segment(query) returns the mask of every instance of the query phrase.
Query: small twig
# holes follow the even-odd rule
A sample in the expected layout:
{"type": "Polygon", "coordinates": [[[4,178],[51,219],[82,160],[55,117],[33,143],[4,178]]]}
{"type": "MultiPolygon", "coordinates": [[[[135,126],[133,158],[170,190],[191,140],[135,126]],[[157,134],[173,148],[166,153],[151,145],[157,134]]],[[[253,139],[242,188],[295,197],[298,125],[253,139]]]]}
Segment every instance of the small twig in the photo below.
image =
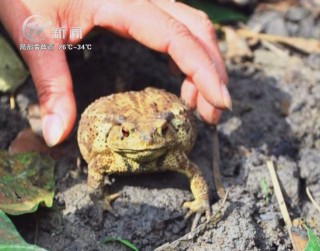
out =
{"type": "Polygon", "coordinates": [[[10,94],[10,99],[9,97],[10,105],[10,109],[13,110],[15,109],[15,99],[13,94],[10,94]]]}
{"type": "Polygon", "coordinates": [[[217,130],[216,126],[214,126],[212,132],[212,142],[213,150],[212,148],[213,154],[212,166],[213,168],[213,176],[216,189],[218,194],[221,199],[225,197],[226,195],[224,188],[222,184],[221,178],[220,167],[220,156],[219,143],[217,130]]]}
{"type": "Polygon", "coordinates": [[[292,224],[292,222],[287,209],[280,186],[274,166],[273,162],[270,160],[266,162],[270,175],[271,179],[274,189],[275,194],[279,205],[281,213],[288,231],[293,247],[294,250],[297,250],[294,242],[291,230],[292,224]]]}
{"type": "Polygon", "coordinates": [[[318,203],[317,205],[317,203],[314,199],[310,192],[309,187],[306,187],[306,192],[308,197],[312,203],[315,208],[320,212],[320,207],[318,203]]]}
{"type": "Polygon", "coordinates": [[[288,45],[306,53],[319,53],[320,51],[320,41],[319,41],[315,39],[308,39],[293,37],[288,37],[269,34],[259,33],[255,32],[245,29],[239,29],[235,31],[241,36],[247,38],[255,38],[271,42],[276,42],[288,45]]]}
{"type": "Polygon", "coordinates": [[[196,214],[191,227],[191,231],[195,230],[195,229],[197,226],[201,217],[201,214],[200,213],[196,213],[196,214]]]}
{"type": "Polygon", "coordinates": [[[212,221],[212,222],[216,222],[218,219],[220,215],[221,217],[222,213],[222,208],[223,208],[225,204],[229,193],[229,189],[226,190],[228,191],[226,191],[224,196],[221,202],[221,204],[217,212],[213,215],[211,217],[209,220],[209,222],[212,221]]]}
{"type": "Polygon", "coordinates": [[[275,44],[268,41],[262,40],[261,42],[263,46],[264,46],[271,51],[284,58],[287,57],[288,57],[288,53],[285,51],[277,47],[275,44]]]}

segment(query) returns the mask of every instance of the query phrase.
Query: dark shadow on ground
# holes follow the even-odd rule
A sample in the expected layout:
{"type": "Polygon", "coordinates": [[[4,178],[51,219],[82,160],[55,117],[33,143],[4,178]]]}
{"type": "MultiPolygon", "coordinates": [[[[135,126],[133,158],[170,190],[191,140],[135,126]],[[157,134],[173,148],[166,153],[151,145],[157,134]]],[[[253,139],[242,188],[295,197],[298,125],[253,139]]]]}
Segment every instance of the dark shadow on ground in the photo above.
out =
{"type": "Polygon", "coordinates": [[[286,113],[289,108],[288,106],[292,99],[289,93],[284,92],[277,87],[277,83],[274,78],[265,76],[262,71],[251,71],[246,74],[245,69],[235,69],[229,73],[230,75],[230,88],[234,106],[233,111],[224,113],[219,125],[220,137],[222,166],[222,172],[227,176],[233,177],[240,174],[243,162],[244,151],[250,151],[253,149],[257,150],[266,156],[273,156],[277,158],[284,157],[292,160],[296,160],[300,142],[293,134],[289,125],[286,120],[286,113]]]}

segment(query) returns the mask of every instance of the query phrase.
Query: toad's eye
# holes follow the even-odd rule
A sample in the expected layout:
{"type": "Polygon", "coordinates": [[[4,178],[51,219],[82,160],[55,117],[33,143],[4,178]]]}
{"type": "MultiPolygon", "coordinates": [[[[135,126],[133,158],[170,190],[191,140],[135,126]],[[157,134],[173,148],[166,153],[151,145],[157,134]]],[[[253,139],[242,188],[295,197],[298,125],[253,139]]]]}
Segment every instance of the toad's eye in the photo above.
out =
{"type": "Polygon", "coordinates": [[[168,130],[168,126],[166,122],[161,128],[161,132],[163,136],[168,130]]]}
{"type": "Polygon", "coordinates": [[[129,135],[129,131],[127,129],[123,128],[122,129],[122,136],[124,137],[128,137],[129,135]]]}

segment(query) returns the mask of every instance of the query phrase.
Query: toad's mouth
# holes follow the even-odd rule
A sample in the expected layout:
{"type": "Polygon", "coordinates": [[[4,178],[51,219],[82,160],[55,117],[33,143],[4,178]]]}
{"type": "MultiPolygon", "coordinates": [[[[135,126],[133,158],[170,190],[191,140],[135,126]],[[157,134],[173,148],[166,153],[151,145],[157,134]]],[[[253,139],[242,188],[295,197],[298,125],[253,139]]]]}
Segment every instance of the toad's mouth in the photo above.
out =
{"type": "Polygon", "coordinates": [[[169,149],[167,145],[165,146],[156,148],[138,149],[118,149],[112,150],[116,153],[125,158],[127,158],[138,162],[142,161],[143,162],[153,161],[162,156],[168,153],[169,149]]]}
{"type": "Polygon", "coordinates": [[[114,152],[123,153],[134,153],[151,152],[164,151],[172,147],[173,145],[169,144],[168,146],[168,144],[164,146],[155,146],[143,148],[125,148],[111,147],[111,148],[114,152]]]}

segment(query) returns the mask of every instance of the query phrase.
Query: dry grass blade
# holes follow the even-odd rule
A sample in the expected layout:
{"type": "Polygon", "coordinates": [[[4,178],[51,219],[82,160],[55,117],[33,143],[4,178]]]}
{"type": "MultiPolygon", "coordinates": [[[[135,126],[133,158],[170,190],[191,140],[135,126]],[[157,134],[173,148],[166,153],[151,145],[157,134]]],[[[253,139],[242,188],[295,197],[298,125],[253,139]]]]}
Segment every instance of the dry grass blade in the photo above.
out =
{"type": "Polygon", "coordinates": [[[275,170],[273,162],[270,160],[266,162],[270,175],[271,179],[274,189],[275,194],[280,208],[281,213],[285,223],[291,240],[294,250],[298,251],[297,250],[295,246],[291,231],[292,223],[284,200],[283,195],[281,191],[280,185],[275,170]]]}
{"type": "Polygon", "coordinates": [[[320,212],[320,208],[319,204],[317,204],[310,192],[309,187],[307,187],[306,190],[307,195],[310,200],[316,209],[320,212]]]}
{"type": "Polygon", "coordinates": [[[15,109],[15,98],[13,94],[11,94],[10,97],[9,102],[10,100],[10,109],[13,110],[15,109]]]}
{"type": "Polygon", "coordinates": [[[308,39],[293,37],[277,36],[279,35],[264,34],[255,32],[245,29],[238,29],[237,32],[240,36],[247,38],[255,38],[271,42],[276,42],[284,44],[292,47],[301,51],[305,53],[320,53],[320,41],[319,41],[315,39],[308,39]]]}
{"type": "Polygon", "coordinates": [[[221,199],[225,197],[226,195],[224,188],[222,184],[221,178],[220,167],[220,160],[219,143],[217,130],[216,126],[214,126],[212,132],[213,158],[212,164],[213,170],[213,175],[214,181],[217,191],[218,194],[221,199]]]}

